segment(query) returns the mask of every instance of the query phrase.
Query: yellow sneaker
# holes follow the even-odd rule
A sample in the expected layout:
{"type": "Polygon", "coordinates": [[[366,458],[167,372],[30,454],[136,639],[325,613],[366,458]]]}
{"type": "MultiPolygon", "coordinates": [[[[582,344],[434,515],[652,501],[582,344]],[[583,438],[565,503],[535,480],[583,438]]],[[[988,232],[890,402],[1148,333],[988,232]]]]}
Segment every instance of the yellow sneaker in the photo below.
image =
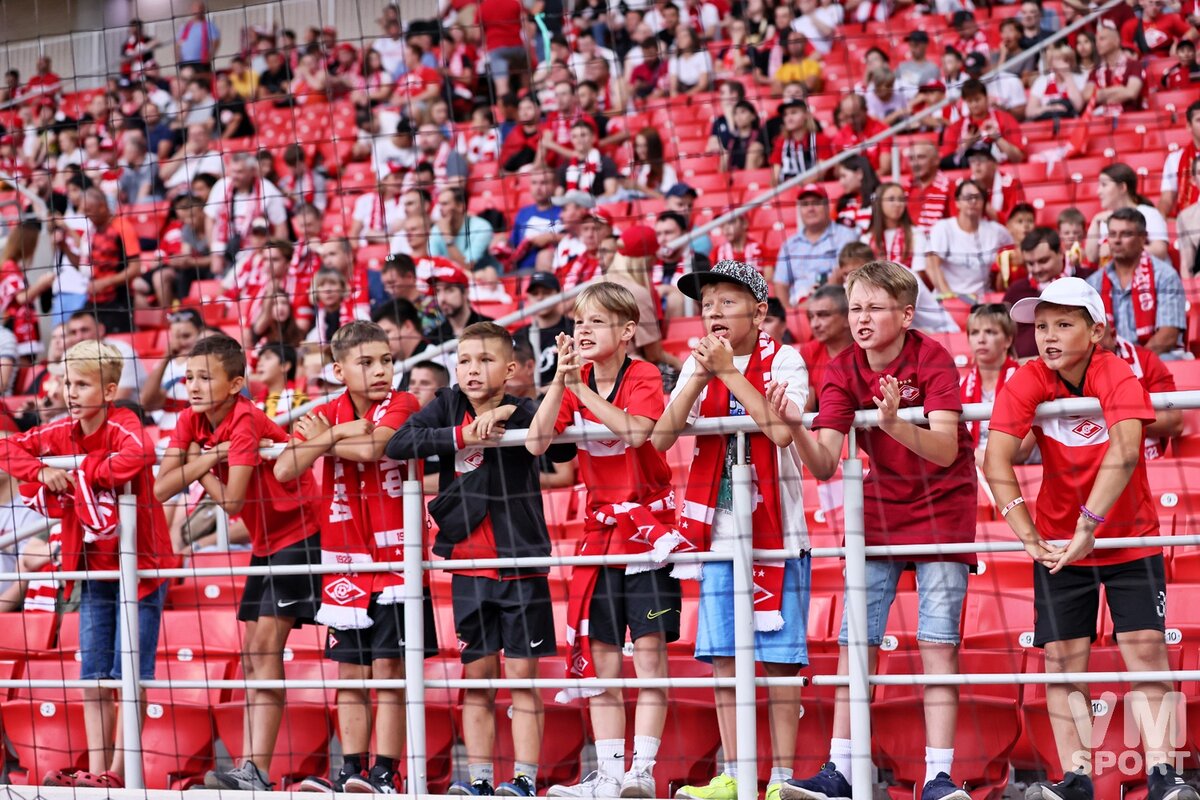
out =
{"type": "Polygon", "coordinates": [[[781,792],[782,783],[772,783],[767,786],[765,796],[765,800],[781,800],[780,792],[781,792]]]}
{"type": "Polygon", "coordinates": [[[715,777],[705,786],[684,786],[676,791],[675,796],[676,800],[737,800],[738,793],[737,780],[723,773],[715,777]]]}

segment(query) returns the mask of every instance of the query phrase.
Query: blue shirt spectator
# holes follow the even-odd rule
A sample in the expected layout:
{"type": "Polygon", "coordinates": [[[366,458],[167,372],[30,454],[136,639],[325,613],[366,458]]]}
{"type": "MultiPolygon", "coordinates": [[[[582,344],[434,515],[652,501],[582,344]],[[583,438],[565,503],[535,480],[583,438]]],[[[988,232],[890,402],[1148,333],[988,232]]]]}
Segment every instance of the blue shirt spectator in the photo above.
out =
{"type": "Polygon", "coordinates": [[[806,184],[799,198],[801,230],[787,240],[779,251],[774,277],[777,298],[790,307],[809,295],[814,288],[826,280],[837,265],[838,254],[845,245],[858,240],[856,231],[831,221],[828,194],[817,184],[806,184]]]}
{"type": "Polygon", "coordinates": [[[530,175],[530,189],[533,202],[518,211],[510,233],[510,244],[515,253],[525,242],[525,252],[516,262],[516,269],[534,269],[538,252],[544,247],[553,245],[556,239],[555,224],[560,216],[561,208],[550,201],[554,190],[554,180],[550,172],[543,170],[537,170],[530,175]]]}
{"type": "Polygon", "coordinates": [[[215,23],[208,20],[204,2],[193,3],[192,15],[183,25],[176,37],[177,62],[182,63],[211,63],[217,52],[220,41],[220,32],[215,23]]]}

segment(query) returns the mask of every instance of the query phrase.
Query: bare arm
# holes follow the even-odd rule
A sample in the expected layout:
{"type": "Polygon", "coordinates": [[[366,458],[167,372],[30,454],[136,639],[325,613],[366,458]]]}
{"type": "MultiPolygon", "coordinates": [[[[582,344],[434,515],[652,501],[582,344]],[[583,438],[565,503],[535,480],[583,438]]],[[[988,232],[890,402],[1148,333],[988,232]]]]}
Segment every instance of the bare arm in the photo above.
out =
{"type": "MultiPolygon", "coordinates": [[[[990,430],[984,459],[983,470],[997,507],[1003,509],[1020,495],[1020,486],[1013,466],[1018,461],[1022,440],[1005,432],[990,430]]],[[[1005,518],[1010,528],[1024,544],[1027,553],[1035,560],[1047,564],[1052,563],[1053,547],[1042,539],[1035,526],[1027,507],[1022,503],[1010,508],[1005,518]]]]}
{"type": "Polygon", "coordinates": [[[945,278],[942,268],[942,257],[935,253],[926,253],[925,260],[925,272],[932,283],[935,290],[942,294],[951,294],[950,288],[945,278]]]}
{"type": "Polygon", "coordinates": [[[831,428],[822,428],[814,433],[805,429],[803,422],[803,410],[798,408],[785,394],[789,384],[772,382],[767,387],[767,401],[773,410],[791,431],[793,440],[802,461],[818,480],[828,480],[836,473],[845,437],[841,432],[831,428]]]}
{"type": "Polygon", "coordinates": [[[1167,327],[1158,328],[1144,346],[1148,349],[1160,355],[1178,348],[1178,342],[1181,332],[1179,328],[1167,327]]]}
{"type": "Polygon", "coordinates": [[[667,451],[678,439],[687,423],[689,414],[711,377],[703,368],[697,364],[697,368],[678,395],[669,403],[662,416],[655,425],[651,435],[650,440],[654,447],[661,452],[667,451]]]}

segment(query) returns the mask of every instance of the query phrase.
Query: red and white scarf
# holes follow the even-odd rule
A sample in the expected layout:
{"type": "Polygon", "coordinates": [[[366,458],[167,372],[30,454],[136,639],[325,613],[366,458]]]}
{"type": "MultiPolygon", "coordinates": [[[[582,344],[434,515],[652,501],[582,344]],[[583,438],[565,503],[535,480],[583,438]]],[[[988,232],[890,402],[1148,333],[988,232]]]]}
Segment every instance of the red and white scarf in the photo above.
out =
{"type": "MultiPolygon", "coordinates": [[[[1130,287],[1132,295],[1136,339],[1139,344],[1145,344],[1156,331],[1156,291],[1153,262],[1148,252],[1143,250],[1140,260],[1134,270],[1130,287]]],[[[1101,294],[1106,313],[1108,325],[1116,331],[1113,309],[1112,294],[1113,284],[1106,268],[1102,277],[1101,294]]]]}
{"type": "MultiPolygon", "coordinates": [[[[220,223],[225,233],[227,243],[235,235],[239,233],[237,229],[238,219],[235,209],[237,194],[231,182],[225,186],[228,193],[225,204],[220,213],[221,215],[220,223]]],[[[255,185],[252,196],[252,205],[248,213],[242,216],[245,228],[240,233],[247,234],[254,219],[265,214],[263,202],[264,190],[263,181],[259,180],[255,185]]]]}
{"type": "Polygon", "coordinates": [[[403,206],[402,197],[398,196],[386,201],[380,194],[374,194],[367,230],[389,232],[388,217],[394,215],[398,219],[403,219],[403,206]]]}
{"type": "MultiPolygon", "coordinates": [[[[671,553],[695,551],[695,546],[679,533],[675,523],[674,495],[669,492],[665,496],[645,505],[630,503],[608,505],[598,509],[588,521],[584,539],[577,550],[577,555],[612,554],[634,555],[652,553],[654,564],[629,564],[625,571],[627,575],[659,569],[671,553]]],[[[581,679],[596,678],[596,673],[590,647],[590,610],[595,588],[603,566],[579,566],[574,568],[568,603],[566,669],[566,677],[581,679]]],[[[565,688],[556,693],[556,703],[568,703],[576,699],[602,694],[604,690],[599,688],[565,688]]]]}
{"type": "MultiPolygon", "coordinates": [[[[689,476],[678,531],[704,552],[710,549],[713,520],[717,513],[716,502],[724,469],[728,436],[699,436],[697,451],[689,476]]],[[[778,449],[764,434],[754,433],[747,436],[752,473],[752,544],[755,549],[781,549],[784,541],[779,472],[777,463],[778,449]]],[[[784,576],[784,562],[754,561],[754,617],[756,631],[780,630],[784,624],[781,605],[784,576]]],[[[746,379],[762,394],[772,378],[772,364],[779,347],[770,336],[760,332],[758,341],[745,372],[746,379]]],[[[730,416],[730,392],[719,378],[712,378],[707,385],[705,397],[701,404],[701,416],[707,419],[730,416]]],[[[681,569],[698,565],[681,565],[671,572],[674,577],[685,578],[691,570],[681,569]]],[[[697,578],[702,570],[696,568],[694,572],[697,578]]]]}
{"type": "Polygon", "coordinates": [[[601,163],[601,155],[599,149],[593,148],[582,161],[577,155],[571,159],[566,168],[565,179],[567,192],[577,190],[591,192],[594,183],[598,174],[601,163]]]}
{"type": "Polygon", "coordinates": [[[1177,179],[1177,194],[1172,216],[1176,216],[1184,209],[1200,201],[1200,186],[1192,179],[1192,166],[1200,156],[1200,152],[1195,143],[1189,143],[1181,152],[1178,166],[1177,179]]]}
{"type": "MultiPolygon", "coordinates": [[[[52,492],[42,483],[24,483],[18,486],[25,505],[41,516],[51,519],[63,519],[69,507],[73,510],[80,524],[81,539],[76,541],[62,538],[62,570],[67,571],[77,570],[86,545],[114,539],[118,536],[119,516],[116,493],[108,489],[96,490],[89,483],[87,475],[83,469],[69,470],[74,484],[74,491],[60,494],[52,492]]],[[[73,588],[71,583],[65,582],[65,596],[69,596],[73,588]]],[[[64,525],[61,536],[66,536],[69,527],[64,525]]]]}
{"type": "MultiPolygon", "coordinates": [[[[974,365],[963,379],[961,390],[961,399],[963,403],[980,403],[983,399],[983,381],[978,365],[974,365]]],[[[993,397],[997,397],[1005,383],[1020,366],[1014,358],[1008,355],[999,371],[996,384],[993,393],[993,397]]],[[[978,446],[981,433],[981,423],[977,421],[967,422],[969,432],[972,437],[973,446],[978,446]]]]}
{"type": "MultiPolygon", "coordinates": [[[[1129,364],[1134,374],[1140,382],[1144,380],[1144,370],[1138,350],[1131,342],[1116,336],[1117,355],[1129,364]]],[[[1145,437],[1143,445],[1146,461],[1163,458],[1168,441],[1166,438],[1157,438],[1145,437]]]]}
{"type": "MultiPolygon", "coordinates": [[[[402,484],[407,478],[407,464],[386,458],[377,463],[361,464],[327,455],[323,463],[321,538],[323,564],[347,565],[402,560],[404,537],[402,484]],[[347,485],[356,485],[351,497],[347,485]]],[[[403,573],[327,573],[323,578],[322,601],[316,618],[318,623],[342,630],[362,630],[373,624],[368,612],[372,593],[381,593],[379,604],[394,604],[402,601],[403,573]]],[[[356,413],[347,393],[325,408],[332,426],[356,420],[356,413]]],[[[365,416],[377,424],[388,411],[394,396],[390,394],[370,408],[365,416]]]]}
{"type": "Polygon", "coordinates": [[[896,228],[883,231],[886,259],[905,266],[911,268],[911,245],[907,242],[904,228],[896,228]]]}

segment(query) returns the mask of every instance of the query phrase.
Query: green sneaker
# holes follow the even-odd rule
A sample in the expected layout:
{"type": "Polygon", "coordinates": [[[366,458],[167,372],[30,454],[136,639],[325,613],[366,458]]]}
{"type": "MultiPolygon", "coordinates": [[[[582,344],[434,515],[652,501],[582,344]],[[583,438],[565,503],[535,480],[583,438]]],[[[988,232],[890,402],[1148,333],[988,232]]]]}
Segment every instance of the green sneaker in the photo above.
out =
{"type": "Polygon", "coordinates": [[[765,796],[765,800],[781,800],[780,792],[781,792],[782,783],[772,783],[767,786],[765,796]]]}
{"type": "Polygon", "coordinates": [[[737,800],[738,793],[737,780],[728,775],[723,773],[715,777],[705,786],[684,786],[676,791],[675,796],[676,800],[737,800]]]}

